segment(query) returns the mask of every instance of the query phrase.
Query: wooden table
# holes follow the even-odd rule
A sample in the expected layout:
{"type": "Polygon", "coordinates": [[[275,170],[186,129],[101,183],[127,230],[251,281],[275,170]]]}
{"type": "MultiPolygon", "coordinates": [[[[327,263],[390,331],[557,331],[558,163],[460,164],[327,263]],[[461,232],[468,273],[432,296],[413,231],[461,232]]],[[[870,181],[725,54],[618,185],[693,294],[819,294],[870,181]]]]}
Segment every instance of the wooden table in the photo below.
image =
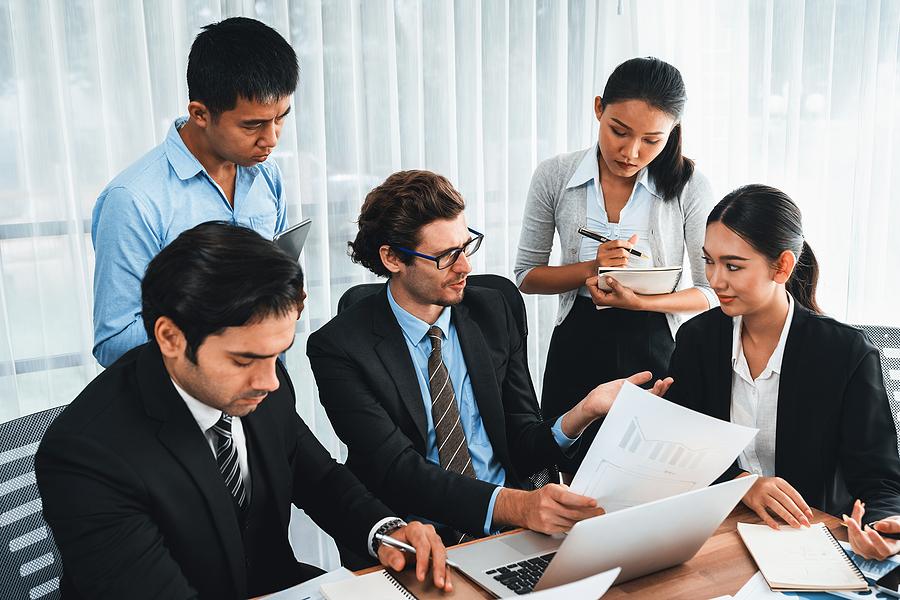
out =
{"type": "MultiPolygon", "coordinates": [[[[737,522],[762,523],[761,519],[740,502],[692,559],[686,563],[614,586],[603,596],[603,600],[656,600],[663,598],[670,600],[708,600],[724,595],[735,595],[758,569],[737,532],[737,522]]],[[[847,541],[847,532],[838,519],[813,508],[814,516],[813,523],[824,522],[839,541],[847,541]]],[[[382,566],[358,571],[359,575],[382,569],[382,566]]],[[[485,599],[492,599],[491,595],[482,590],[485,599]]],[[[454,572],[453,577],[462,577],[460,573],[454,572]]],[[[468,544],[480,543],[476,540],[468,544]]]]}
{"type": "MultiPolygon", "coordinates": [[[[614,586],[603,596],[603,600],[656,600],[663,598],[670,600],[708,600],[724,595],[735,595],[758,570],[749,552],[744,545],[737,531],[737,522],[762,523],[761,519],[740,502],[692,559],[686,563],[614,586]]],[[[822,522],[826,524],[838,540],[847,541],[847,532],[838,519],[813,508],[814,515],[813,523],[822,522]]],[[[356,573],[363,574],[377,570],[382,567],[374,567],[356,573]]],[[[485,599],[493,598],[488,592],[483,592],[485,599]]],[[[454,572],[453,577],[460,577],[460,573],[454,572]]],[[[476,540],[468,544],[480,543],[476,540]]]]}

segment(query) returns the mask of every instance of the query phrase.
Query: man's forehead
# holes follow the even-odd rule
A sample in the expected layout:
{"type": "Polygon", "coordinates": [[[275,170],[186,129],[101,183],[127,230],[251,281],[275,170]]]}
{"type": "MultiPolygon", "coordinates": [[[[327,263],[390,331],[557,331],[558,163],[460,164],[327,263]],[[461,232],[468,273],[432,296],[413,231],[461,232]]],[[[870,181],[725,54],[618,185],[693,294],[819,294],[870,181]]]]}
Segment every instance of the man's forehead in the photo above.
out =
{"type": "Polygon", "coordinates": [[[441,249],[457,247],[467,242],[471,236],[468,230],[463,212],[458,217],[447,219],[442,219],[434,221],[422,227],[420,231],[420,245],[423,247],[427,246],[433,249],[441,249]]]}

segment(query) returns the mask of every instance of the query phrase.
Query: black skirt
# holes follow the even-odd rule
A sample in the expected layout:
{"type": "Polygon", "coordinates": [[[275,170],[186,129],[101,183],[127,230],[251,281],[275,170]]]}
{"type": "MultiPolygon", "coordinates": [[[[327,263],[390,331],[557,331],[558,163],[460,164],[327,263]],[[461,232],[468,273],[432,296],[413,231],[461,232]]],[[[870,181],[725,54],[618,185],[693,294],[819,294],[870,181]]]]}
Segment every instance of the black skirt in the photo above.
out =
{"type": "MultiPolygon", "coordinates": [[[[554,420],[575,406],[594,388],[600,384],[648,370],[653,373],[653,379],[644,386],[650,388],[655,380],[664,377],[675,345],[664,313],[611,308],[597,310],[591,299],[576,295],[574,306],[561,324],[555,328],[551,338],[543,381],[541,406],[544,419],[554,420]]],[[[603,419],[599,419],[586,428],[575,456],[559,467],[561,472],[574,474],[591,444],[603,419]]]]}

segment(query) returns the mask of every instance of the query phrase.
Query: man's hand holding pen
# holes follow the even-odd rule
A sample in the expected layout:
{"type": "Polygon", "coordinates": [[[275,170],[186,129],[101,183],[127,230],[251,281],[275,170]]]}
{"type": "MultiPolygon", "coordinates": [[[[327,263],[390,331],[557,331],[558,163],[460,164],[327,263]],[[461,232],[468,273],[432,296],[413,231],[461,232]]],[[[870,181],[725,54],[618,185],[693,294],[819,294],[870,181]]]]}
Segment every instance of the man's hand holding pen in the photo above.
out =
{"type": "MultiPolygon", "coordinates": [[[[449,592],[453,589],[450,572],[446,567],[446,550],[434,527],[414,520],[406,526],[398,528],[388,536],[415,548],[416,576],[419,581],[424,581],[429,567],[429,560],[433,561],[433,576],[435,586],[449,592]]],[[[409,555],[398,549],[391,547],[386,543],[382,543],[378,550],[378,557],[382,565],[398,571],[403,570],[409,555]]]]}

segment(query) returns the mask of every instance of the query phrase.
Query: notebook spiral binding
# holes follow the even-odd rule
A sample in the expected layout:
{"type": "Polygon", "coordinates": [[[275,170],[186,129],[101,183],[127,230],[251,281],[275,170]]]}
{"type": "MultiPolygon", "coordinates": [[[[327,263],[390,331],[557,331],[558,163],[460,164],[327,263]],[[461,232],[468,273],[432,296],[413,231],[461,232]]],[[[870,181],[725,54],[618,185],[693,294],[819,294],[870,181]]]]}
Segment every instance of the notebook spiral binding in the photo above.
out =
{"type": "Polygon", "coordinates": [[[846,561],[853,569],[861,581],[866,582],[866,578],[852,559],[827,526],[822,525],[822,527],[827,533],[833,544],[841,553],[846,561]]]}
{"type": "Polygon", "coordinates": [[[388,580],[391,584],[395,586],[402,595],[410,600],[417,600],[417,598],[398,580],[390,573],[386,570],[380,571],[388,580]]]}

